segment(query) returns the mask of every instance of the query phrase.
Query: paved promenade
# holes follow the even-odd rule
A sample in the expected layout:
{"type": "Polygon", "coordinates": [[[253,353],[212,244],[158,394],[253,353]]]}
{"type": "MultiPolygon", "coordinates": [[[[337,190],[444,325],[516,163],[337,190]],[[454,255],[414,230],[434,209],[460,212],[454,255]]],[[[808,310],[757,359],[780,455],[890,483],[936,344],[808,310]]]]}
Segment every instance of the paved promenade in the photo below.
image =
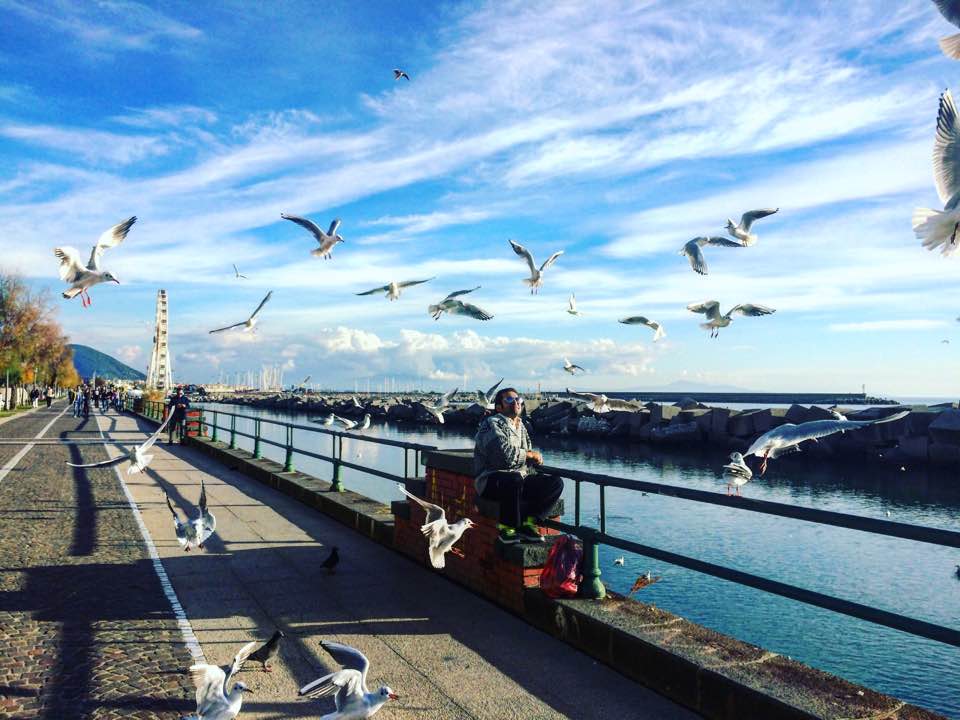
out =
{"type": "Polygon", "coordinates": [[[0,481],[0,646],[14,650],[0,653],[0,718],[171,718],[194,711],[193,691],[184,670],[201,651],[209,662],[226,663],[245,641],[267,639],[276,627],[288,634],[271,674],[252,664],[239,676],[255,693],[246,697],[241,718],[307,718],[333,711],[332,701],[298,701],[296,688],[328,671],[332,661],[319,647],[319,639],[331,639],[359,647],[371,660],[370,683],[388,683],[402,698],[384,708],[376,717],[433,720],[440,718],[690,718],[694,716],[472,594],[324,516],[189,449],[158,444],[150,469],[126,482],[169,585],[163,585],[121,481],[113,468],[72,470],[63,461],[92,462],[121,453],[117,447],[59,442],[99,438],[138,443],[153,426],[130,416],[94,415],[86,422],[69,417],[61,404],[0,424],[0,441],[16,439],[17,444],[0,444],[0,468],[7,468],[27,443],[49,425],[45,434],[0,481]],[[217,516],[217,533],[200,552],[183,553],[176,543],[163,492],[183,511],[194,509],[204,479],[211,511],[217,516]],[[317,566],[335,544],[343,560],[332,577],[317,566]],[[178,623],[171,601],[182,606],[187,622],[178,623]]]}

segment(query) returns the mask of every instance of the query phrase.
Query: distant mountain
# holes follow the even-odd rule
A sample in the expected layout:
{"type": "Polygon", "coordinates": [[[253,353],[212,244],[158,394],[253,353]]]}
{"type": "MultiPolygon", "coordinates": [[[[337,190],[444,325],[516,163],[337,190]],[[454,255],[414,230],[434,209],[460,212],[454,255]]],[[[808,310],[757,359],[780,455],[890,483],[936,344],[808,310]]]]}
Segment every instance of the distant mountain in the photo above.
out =
{"type": "Polygon", "coordinates": [[[118,380],[145,380],[146,376],[142,373],[106,354],[87,346],[76,344],[67,345],[74,353],[74,365],[80,377],[86,380],[91,378],[96,371],[97,377],[118,380]]]}

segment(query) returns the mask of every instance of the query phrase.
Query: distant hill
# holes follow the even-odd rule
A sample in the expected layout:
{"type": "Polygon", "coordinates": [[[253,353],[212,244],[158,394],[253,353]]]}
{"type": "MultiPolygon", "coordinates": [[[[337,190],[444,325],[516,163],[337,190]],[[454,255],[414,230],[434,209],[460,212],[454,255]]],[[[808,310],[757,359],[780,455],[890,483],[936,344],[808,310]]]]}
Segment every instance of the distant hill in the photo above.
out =
{"type": "Polygon", "coordinates": [[[82,379],[90,379],[96,371],[97,377],[118,380],[146,380],[145,375],[114,358],[106,354],[87,346],[76,344],[67,345],[74,353],[74,366],[82,379]]]}

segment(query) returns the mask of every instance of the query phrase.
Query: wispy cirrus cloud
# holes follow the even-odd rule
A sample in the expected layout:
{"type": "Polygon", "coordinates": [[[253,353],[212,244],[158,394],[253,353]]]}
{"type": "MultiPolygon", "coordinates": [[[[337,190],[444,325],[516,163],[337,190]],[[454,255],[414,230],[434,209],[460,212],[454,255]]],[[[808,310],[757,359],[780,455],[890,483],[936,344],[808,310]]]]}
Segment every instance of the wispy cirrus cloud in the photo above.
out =
{"type": "Polygon", "coordinates": [[[902,319],[900,320],[885,320],[843,323],[835,323],[828,325],[828,329],[833,332],[870,332],[893,331],[923,331],[947,326],[947,322],[939,319],[902,319]]]}

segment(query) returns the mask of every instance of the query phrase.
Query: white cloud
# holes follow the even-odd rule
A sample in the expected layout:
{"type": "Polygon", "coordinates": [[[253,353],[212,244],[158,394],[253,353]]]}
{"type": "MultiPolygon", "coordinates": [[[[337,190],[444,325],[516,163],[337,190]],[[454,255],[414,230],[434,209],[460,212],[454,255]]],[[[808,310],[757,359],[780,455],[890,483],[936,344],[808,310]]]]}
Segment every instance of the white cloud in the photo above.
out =
{"type": "Polygon", "coordinates": [[[134,345],[126,345],[115,349],[116,356],[126,364],[131,365],[141,358],[143,354],[143,350],[140,346],[134,345]]]}
{"type": "Polygon", "coordinates": [[[922,319],[904,319],[898,320],[867,321],[844,323],[832,323],[827,327],[831,332],[868,332],[891,331],[921,331],[945,327],[948,323],[944,320],[922,319]]]}

